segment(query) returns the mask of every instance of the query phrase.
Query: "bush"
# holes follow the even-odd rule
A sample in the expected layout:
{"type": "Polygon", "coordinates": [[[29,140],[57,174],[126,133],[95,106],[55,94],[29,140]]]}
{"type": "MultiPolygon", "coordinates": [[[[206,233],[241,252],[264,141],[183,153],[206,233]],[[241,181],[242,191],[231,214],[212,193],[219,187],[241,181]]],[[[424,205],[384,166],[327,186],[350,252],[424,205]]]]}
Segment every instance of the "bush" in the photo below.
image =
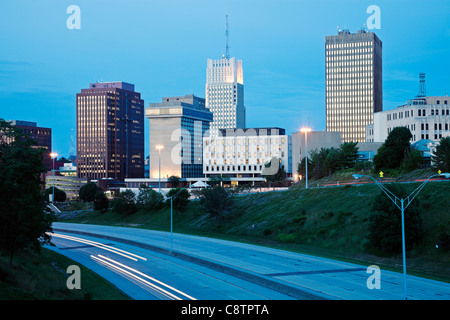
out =
{"type": "MultiPolygon", "coordinates": [[[[52,200],[58,202],[62,202],[66,201],[67,197],[66,193],[62,190],[55,187],[54,190],[54,197],[56,197],[52,200]]],[[[53,187],[50,187],[46,189],[43,194],[45,200],[48,201],[49,201],[49,195],[52,194],[53,196],[53,187]]]]}
{"type": "Polygon", "coordinates": [[[102,212],[102,213],[107,211],[109,207],[109,201],[104,192],[103,191],[101,192],[97,192],[97,193],[94,200],[94,210],[96,210],[102,212]]]}
{"type": "Polygon", "coordinates": [[[151,210],[157,210],[161,208],[163,206],[164,202],[164,197],[158,192],[157,192],[151,188],[146,187],[144,188],[140,188],[140,190],[136,200],[136,205],[138,209],[151,210]]]}
{"type": "Polygon", "coordinates": [[[137,208],[135,202],[135,196],[134,192],[128,189],[120,193],[114,200],[113,200],[111,205],[113,210],[118,213],[123,213],[127,215],[134,214],[137,210],[137,208]]]}
{"type": "MultiPolygon", "coordinates": [[[[379,255],[388,256],[400,253],[402,249],[401,211],[382,191],[376,198],[372,208],[372,213],[369,218],[369,228],[368,245],[367,250],[379,255]]],[[[413,249],[414,245],[418,243],[422,239],[423,233],[423,225],[421,215],[422,209],[417,198],[405,209],[405,236],[408,250],[413,249]]],[[[393,184],[386,187],[399,198],[405,198],[407,195],[403,188],[398,185],[393,184]]]]}
{"type": "Polygon", "coordinates": [[[103,192],[103,189],[96,185],[93,181],[82,186],[79,191],[79,196],[80,200],[87,202],[91,202],[95,200],[95,197],[98,192],[103,192]]]}
{"type": "Polygon", "coordinates": [[[276,238],[276,240],[280,242],[287,243],[294,242],[297,236],[295,233],[285,234],[287,233],[279,233],[276,238]]]}
{"type": "Polygon", "coordinates": [[[180,213],[185,210],[189,202],[189,198],[190,196],[189,191],[183,188],[172,188],[167,194],[167,198],[166,203],[169,207],[171,204],[171,197],[174,197],[173,201],[173,209],[174,209],[180,213]]]}
{"type": "Polygon", "coordinates": [[[233,203],[233,199],[230,195],[228,191],[224,188],[220,186],[214,186],[216,187],[203,189],[201,195],[202,203],[206,211],[210,213],[214,217],[216,217],[217,221],[220,223],[221,216],[225,213],[231,211],[233,203]]]}

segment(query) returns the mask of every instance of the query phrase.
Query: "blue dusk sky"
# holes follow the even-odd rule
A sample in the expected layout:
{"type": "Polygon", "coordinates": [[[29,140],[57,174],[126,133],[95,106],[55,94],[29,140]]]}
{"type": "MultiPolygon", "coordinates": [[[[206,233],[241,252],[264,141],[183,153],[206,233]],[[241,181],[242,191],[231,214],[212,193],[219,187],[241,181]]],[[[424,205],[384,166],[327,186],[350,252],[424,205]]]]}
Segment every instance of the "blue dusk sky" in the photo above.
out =
{"type": "MultiPolygon", "coordinates": [[[[337,34],[337,27],[355,32],[366,24],[371,14],[366,12],[370,4],[380,7],[380,29],[373,30],[383,42],[383,110],[395,108],[416,95],[419,87],[418,74],[425,71],[427,95],[447,95],[450,90],[448,76],[450,69],[450,1],[378,0],[305,1],[297,0],[90,0],[2,0],[0,6],[0,119],[35,121],[40,126],[53,128],[53,150],[63,156],[69,155],[71,129],[76,130],[76,93],[97,81],[124,81],[134,84],[137,91],[141,93],[145,103],[159,102],[163,96],[175,96],[189,94],[205,97],[206,65],[207,58],[218,59],[225,53],[225,15],[229,16],[229,32],[230,54],[243,62],[247,127],[283,127],[289,135],[304,125],[310,125],[313,130],[325,130],[325,36],[337,34]],[[80,8],[81,28],[70,30],[65,23],[70,16],[66,9],[72,4],[80,8]]],[[[145,151],[148,156],[148,121],[145,120],[145,151]]]]}

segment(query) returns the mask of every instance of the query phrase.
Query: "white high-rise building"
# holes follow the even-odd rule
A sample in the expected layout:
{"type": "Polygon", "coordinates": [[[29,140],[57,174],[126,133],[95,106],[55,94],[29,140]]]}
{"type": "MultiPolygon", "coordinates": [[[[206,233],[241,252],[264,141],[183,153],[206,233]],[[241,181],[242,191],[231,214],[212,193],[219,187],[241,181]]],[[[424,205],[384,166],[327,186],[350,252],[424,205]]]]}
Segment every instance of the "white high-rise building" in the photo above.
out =
{"type": "Polygon", "coordinates": [[[326,91],[326,131],[341,132],[342,142],[366,142],[366,125],[372,123],[374,113],[382,111],[382,42],[374,33],[360,30],[356,33],[351,33],[347,30],[340,30],[338,35],[326,36],[325,41],[326,91]]]}
{"type": "Polygon", "coordinates": [[[215,60],[207,59],[206,90],[206,106],[213,114],[213,122],[211,123],[210,130],[211,135],[216,135],[217,129],[226,129],[245,128],[246,124],[245,117],[243,75],[242,60],[237,60],[234,57],[230,58],[224,55],[222,59],[215,60]]]}

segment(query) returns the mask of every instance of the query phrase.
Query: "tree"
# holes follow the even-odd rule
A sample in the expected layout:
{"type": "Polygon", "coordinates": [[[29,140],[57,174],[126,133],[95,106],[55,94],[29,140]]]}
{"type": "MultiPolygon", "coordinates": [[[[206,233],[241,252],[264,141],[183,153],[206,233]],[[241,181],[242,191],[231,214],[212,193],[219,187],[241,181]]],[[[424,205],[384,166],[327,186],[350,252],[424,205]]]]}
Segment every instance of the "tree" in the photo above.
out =
{"type": "Polygon", "coordinates": [[[433,167],[444,172],[450,172],[450,137],[445,137],[441,139],[439,143],[436,147],[435,153],[433,154],[431,158],[434,163],[433,167]]]}
{"type": "Polygon", "coordinates": [[[282,166],[280,166],[281,160],[274,157],[269,162],[265,164],[263,170],[261,174],[269,183],[276,182],[283,182],[286,177],[286,172],[282,166]]]}
{"type": "Polygon", "coordinates": [[[124,191],[120,192],[118,196],[112,201],[111,206],[114,211],[118,213],[122,213],[127,215],[131,215],[137,211],[137,208],[135,202],[135,194],[132,190],[128,189],[124,191]]]}
{"type": "MultiPolygon", "coordinates": [[[[369,218],[369,249],[374,252],[381,255],[393,255],[401,252],[402,248],[401,210],[382,192],[376,198],[372,207],[372,213],[369,218]]],[[[406,209],[404,213],[405,227],[405,237],[407,246],[406,249],[409,250],[422,239],[423,233],[423,224],[421,216],[422,208],[417,197],[406,209]]],[[[405,189],[399,185],[394,184],[385,186],[394,194],[399,198],[406,198],[408,195],[405,189]]]]}
{"type": "Polygon", "coordinates": [[[136,205],[138,209],[151,210],[157,210],[161,208],[163,206],[164,202],[164,197],[158,192],[157,192],[151,188],[147,187],[143,188],[140,188],[139,193],[136,200],[136,205]]]}
{"type": "Polygon", "coordinates": [[[412,139],[412,135],[409,129],[405,127],[395,127],[389,134],[385,142],[381,145],[373,159],[376,171],[384,169],[398,169],[408,154],[410,150],[410,140],[412,139]]]}
{"type": "Polygon", "coordinates": [[[216,187],[203,189],[201,193],[201,199],[204,207],[212,216],[216,218],[220,225],[221,218],[224,213],[231,211],[233,203],[233,199],[229,192],[224,188],[220,186],[214,186],[216,187]]]}
{"type": "Polygon", "coordinates": [[[341,160],[340,150],[335,148],[330,148],[328,153],[324,161],[324,165],[326,172],[330,175],[335,172],[339,170],[340,170],[340,158],[341,160]]]}
{"type": "Polygon", "coordinates": [[[186,209],[189,202],[189,199],[190,195],[187,189],[183,188],[172,188],[167,194],[167,198],[166,202],[169,207],[171,204],[171,197],[174,197],[172,201],[173,208],[180,213],[186,209]]]}
{"type": "Polygon", "coordinates": [[[211,186],[218,185],[223,185],[223,182],[229,182],[230,180],[228,176],[224,176],[220,175],[222,176],[210,176],[208,180],[208,182],[211,186]]]}
{"type": "Polygon", "coordinates": [[[313,178],[318,179],[325,177],[328,173],[325,164],[328,154],[329,156],[330,149],[326,148],[322,148],[319,150],[312,150],[310,153],[311,162],[311,166],[308,167],[308,175],[313,178]]]}
{"type": "Polygon", "coordinates": [[[82,186],[79,191],[79,196],[80,200],[87,202],[91,202],[95,200],[95,197],[98,192],[103,192],[103,189],[93,182],[91,182],[82,186]]]}
{"type": "Polygon", "coordinates": [[[345,142],[340,145],[339,152],[339,168],[343,169],[352,168],[355,166],[356,161],[358,158],[358,151],[357,142],[345,142]]]}
{"type": "Polygon", "coordinates": [[[400,167],[403,172],[410,172],[414,170],[419,168],[420,166],[424,161],[424,157],[423,157],[421,152],[420,151],[413,148],[412,147],[409,153],[408,153],[400,167]]]}
{"type": "Polygon", "coordinates": [[[94,210],[100,211],[102,213],[107,211],[109,207],[109,201],[104,192],[102,191],[98,191],[95,196],[94,201],[94,210]]]}
{"type": "MultiPolygon", "coordinates": [[[[55,188],[54,195],[55,199],[52,199],[57,202],[62,202],[66,201],[67,197],[67,196],[66,192],[56,187],[55,188]]],[[[46,189],[43,194],[44,200],[48,201],[49,199],[49,195],[52,194],[53,196],[53,186],[46,189]]]]}
{"type": "Polygon", "coordinates": [[[42,184],[41,174],[47,172],[42,162],[43,150],[37,147],[37,142],[21,130],[0,118],[0,249],[9,254],[11,267],[14,255],[17,251],[29,248],[39,252],[42,245],[51,243],[51,238],[49,234],[52,230],[51,225],[55,218],[53,214],[44,211],[45,206],[41,188],[42,184]]]}
{"type": "Polygon", "coordinates": [[[178,187],[180,183],[180,177],[176,176],[171,176],[168,178],[168,182],[172,184],[170,185],[174,188],[178,187]]]}

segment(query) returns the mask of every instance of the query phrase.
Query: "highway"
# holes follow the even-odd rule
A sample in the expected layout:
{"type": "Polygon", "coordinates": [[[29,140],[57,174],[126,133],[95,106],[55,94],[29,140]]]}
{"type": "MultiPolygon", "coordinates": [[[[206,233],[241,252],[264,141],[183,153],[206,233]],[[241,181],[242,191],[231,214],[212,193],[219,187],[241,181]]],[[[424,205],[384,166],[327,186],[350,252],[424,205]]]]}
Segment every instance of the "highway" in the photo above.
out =
{"type": "MultiPolygon", "coordinates": [[[[93,270],[115,285],[134,299],[143,300],[163,299],[186,300],[277,300],[300,299],[317,300],[321,299],[344,300],[403,300],[403,274],[384,270],[379,273],[379,288],[368,285],[368,280],[372,275],[368,266],[359,265],[265,247],[210,238],[178,234],[174,234],[171,247],[170,233],[134,228],[102,226],[82,224],[54,223],[53,243],[57,246],[50,248],[68,257],[93,270]]],[[[408,275],[407,278],[408,300],[450,300],[450,284],[408,275]]]]}
{"type": "MultiPolygon", "coordinates": [[[[46,247],[70,258],[94,271],[109,281],[135,300],[236,300],[293,299],[277,292],[219,272],[163,254],[149,250],[117,242],[86,236],[54,232],[52,242],[56,247],[46,247]]],[[[83,286],[83,276],[81,275],[81,286],[83,286]]]]}

